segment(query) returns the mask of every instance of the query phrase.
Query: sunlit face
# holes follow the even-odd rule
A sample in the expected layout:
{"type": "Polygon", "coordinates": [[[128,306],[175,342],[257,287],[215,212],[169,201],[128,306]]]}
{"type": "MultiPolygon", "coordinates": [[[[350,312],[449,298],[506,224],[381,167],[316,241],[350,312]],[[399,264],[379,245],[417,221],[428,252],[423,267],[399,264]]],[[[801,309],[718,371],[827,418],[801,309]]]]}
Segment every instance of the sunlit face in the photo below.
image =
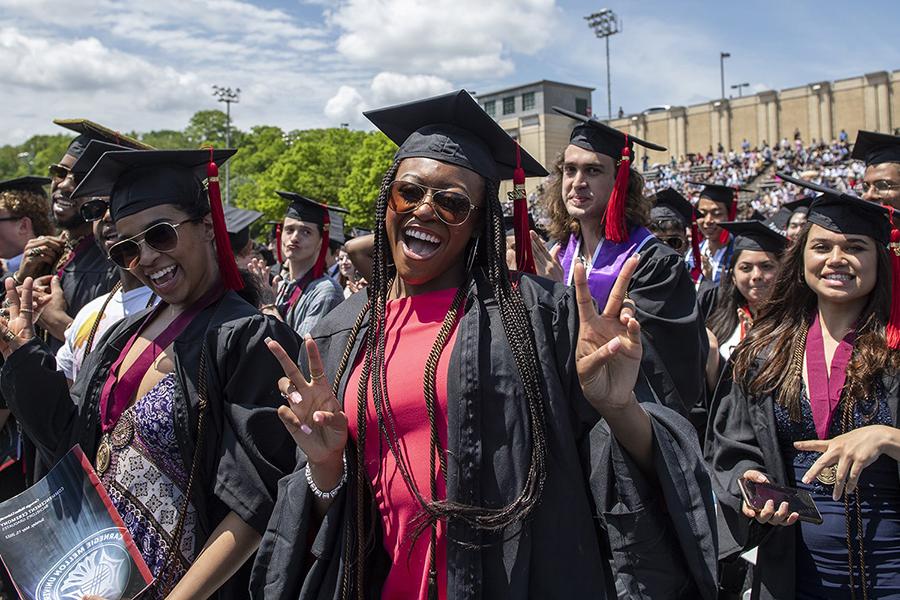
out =
{"type": "Polygon", "coordinates": [[[819,298],[838,303],[851,303],[867,296],[875,288],[877,277],[877,255],[875,241],[868,236],[843,234],[830,231],[813,223],[810,228],[804,251],[804,277],[807,284],[819,298]]]}
{"type": "Polygon", "coordinates": [[[337,262],[340,273],[345,279],[352,279],[356,273],[356,269],[351,261],[348,253],[344,250],[340,250],[337,258],[337,262]]]}
{"type": "Polygon", "coordinates": [[[0,258],[5,259],[10,259],[22,253],[27,243],[33,237],[33,229],[30,218],[26,217],[21,217],[12,214],[8,211],[0,209],[0,258]]]}
{"type": "Polygon", "coordinates": [[[697,207],[697,223],[700,230],[704,237],[709,240],[713,240],[718,239],[722,230],[717,224],[728,220],[728,207],[723,203],[714,201],[706,197],[701,197],[698,202],[697,207]]]}
{"type": "Polygon", "coordinates": [[[148,286],[166,303],[177,306],[188,305],[201,297],[213,284],[218,277],[218,265],[214,250],[212,220],[208,215],[197,221],[189,221],[186,213],[176,205],[168,204],[149,208],[135,214],[117,219],[115,226],[121,241],[143,233],[146,229],[155,224],[165,222],[172,224],[182,223],[176,228],[178,239],[175,249],[165,252],[157,251],[145,242],[141,243],[139,260],[129,269],[143,284],[148,286]]]}
{"type": "Polygon", "coordinates": [[[306,264],[312,264],[317,258],[321,247],[322,235],[318,225],[285,216],[282,228],[281,239],[283,257],[288,261],[306,264]]]}
{"type": "Polygon", "coordinates": [[[752,308],[756,308],[768,299],[777,274],[778,266],[778,260],[776,255],[768,252],[751,250],[742,250],[739,254],[732,273],[733,282],[738,290],[752,308]]]}
{"type": "Polygon", "coordinates": [[[108,255],[110,247],[119,239],[116,227],[111,217],[111,213],[107,210],[103,217],[92,224],[92,228],[96,243],[103,249],[104,254],[108,255]]]}
{"type": "Polygon", "coordinates": [[[476,208],[472,209],[465,221],[455,226],[448,225],[437,216],[429,202],[424,201],[409,213],[396,213],[389,207],[386,214],[386,231],[398,276],[408,284],[434,290],[452,287],[459,284],[465,269],[465,254],[467,246],[479,230],[483,211],[485,184],[482,176],[466,168],[427,158],[406,158],[401,162],[396,176],[397,180],[410,181],[432,189],[445,190],[465,194],[476,208]]]}
{"type": "Polygon", "coordinates": [[[900,163],[887,162],[870,166],[866,168],[863,180],[866,189],[862,196],[866,200],[888,205],[896,209],[900,209],[900,163]],[[875,186],[877,182],[886,182],[882,186],[891,188],[884,190],[878,190],[875,186]]]}
{"type": "Polygon", "coordinates": [[[786,234],[789,239],[794,239],[799,236],[799,235],[807,221],[807,214],[803,211],[795,211],[791,216],[787,227],[786,234]]]}
{"type": "MultiPolygon", "coordinates": [[[[71,171],[67,177],[61,179],[55,176],[51,178],[51,207],[54,220],[59,227],[65,229],[73,229],[85,223],[79,212],[80,202],[72,199],[71,195],[78,183],[71,171]]],[[[69,154],[65,154],[58,164],[66,169],[71,169],[77,159],[69,154]]],[[[81,201],[89,199],[84,197],[81,201]]]]}
{"type": "Polygon", "coordinates": [[[562,170],[562,198],[571,217],[585,222],[598,222],[603,219],[606,207],[615,184],[616,170],[614,161],[611,157],[570,144],[564,151],[562,170]]]}

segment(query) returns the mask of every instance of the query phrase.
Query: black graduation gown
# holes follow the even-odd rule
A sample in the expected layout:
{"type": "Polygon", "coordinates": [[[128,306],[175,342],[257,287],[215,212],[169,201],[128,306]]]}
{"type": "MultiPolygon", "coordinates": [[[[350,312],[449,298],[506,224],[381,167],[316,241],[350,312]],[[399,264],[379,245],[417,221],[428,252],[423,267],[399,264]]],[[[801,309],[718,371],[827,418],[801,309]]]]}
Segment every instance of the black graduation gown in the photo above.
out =
{"type": "MultiPolygon", "coordinates": [[[[796,530],[792,527],[763,525],[743,515],[741,511],[742,499],[736,480],[747,470],[754,469],[764,473],[776,484],[789,485],[787,469],[779,447],[774,411],[774,399],[772,395],[761,397],[748,396],[740,384],[735,383],[724,400],[712,423],[711,444],[709,460],[714,489],[719,505],[719,555],[724,559],[759,545],[759,552],[754,570],[754,586],[760,588],[758,598],[765,600],[794,598],[796,530]]],[[[896,374],[886,374],[882,378],[887,400],[895,425],[898,426],[898,398],[900,394],[900,380],[896,374]]],[[[759,358],[754,368],[761,368],[759,358]]]]}
{"type": "Polygon", "coordinates": [[[644,346],[638,390],[649,383],[659,401],[687,417],[696,406],[704,404],[706,396],[705,364],[709,349],[704,320],[698,309],[696,292],[682,256],[657,239],[652,237],[640,250],[641,257],[628,290],[628,296],[635,302],[638,320],[641,325],[644,346]]]}
{"type": "Polygon", "coordinates": [[[120,279],[115,267],[95,241],[87,246],[70,263],[63,268],[61,282],[69,316],[74,317],[80,309],[90,301],[111,290],[113,286],[120,279]]]}
{"type": "MultiPolygon", "coordinates": [[[[448,599],[616,598],[613,564],[621,585],[634,589],[640,584],[649,598],[715,598],[716,582],[714,516],[708,479],[693,430],[684,418],[659,404],[647,404],[654,428],[654,464],[659,480],[648,481],[616,443],[582,395],[574,365],[577,313],[573,289],[525,276],[520,283],[533,326],[546,393],[548,465],[542,500],[519,532],[498,540],[452,520],[448,525],[448,599]]],[[[526,477],[530,442],[521,382],[502,328],[498,307],[487,284],[480,277],[469,292],[451,352],[448,377],[448,458],[447,499],[497,508],[516,498],[526,477]]],[[[304,476],[305,457],[300,456],[296,472],[280,482],[278,500],[258,553],[251,580],[251,598],[271,600],[320,600],[340,598],[336,587],[347,559],[342,542],[349,499],[345,489],[335,498],[321,526],[313,522],[313,497],[304,476]]],[[[334,377],[352,325],[367,299],[365,293],[357,293],[325,317],[312,334],[319,347],[329,379],[334,377]]],[[[390,566],[379,540],[366,566],[371,579],[367,597],[380,598],[380,585],[390,566]]],[[[349,368],[339,384],[339,398],[356,397],[355,390],[346,391],[349,368]]],[[[359,353],[365,326],[358,337],[354,355],[359,353]]]]}
{"type": "MultiPolygon", "coordinates": [[[[198,408],[198,374],[201,351],[207,351],[207,373],[208,407],[206,411],[199,475],[191,497],[199,517],[198,550],[216,526],[231,510],[262,534],[274,505],[277,480],[293,470],[295,445],[274,411],[283,402],[275,383],[284,373],[264,344],[266,336],[278,340],[291,356],[296,356],[300,345],[294,333],[280,322],[268,319],[230,290],[219,300],[199,313],[173,344],[176,379],[174,417],[176,434],[184,466],[189,472],[194,454],[198,408]]],[[[8,405],[38,449],[41,464],[51,466],[77,443],[93,462],[101,434],[99,419],[99,396],[111,366],[147,314],[145,310],[116,324],[87,356],[77,381],[69,391],[64,374],[56,371],[54,357],[37,337],[11,355],[2,370],[2,390],[8,405]]],[[[246,598],[248,566],[242,576],[235,577],[220,590],[218,598],[246,598]]]]}

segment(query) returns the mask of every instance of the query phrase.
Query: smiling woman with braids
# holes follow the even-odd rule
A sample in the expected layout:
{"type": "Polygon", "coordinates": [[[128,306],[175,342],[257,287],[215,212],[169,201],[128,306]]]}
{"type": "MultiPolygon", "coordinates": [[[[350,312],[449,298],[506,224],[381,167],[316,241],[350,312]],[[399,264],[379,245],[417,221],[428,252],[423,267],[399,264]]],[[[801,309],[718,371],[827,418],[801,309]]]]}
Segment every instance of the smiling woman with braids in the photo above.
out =
{"type": "MultiPolygon", "coordinates": [[[[511,177],[516,166],[516,144],[465,91],[366,113],[368,118],[400,146],[377,199],[372,277],[366,293],[355,294],[328,315],[307,339],[299,368],[273,342],[268,346],[281,360],[286,376],[278,382],[287,404],[278,412],[302,452],[298,470],[280,483],[278,502],[254,566],[250,592],[256,599],[461,598],[615,598],[616,582],[633,591],[639,584],[659,597],[713,598],[715,573],[710,492],[693,431],[685,420],[659,404],[640,405],[633,392],[641,357],[640,328],[624,292],[638,259],[627,260],[602,313],[593,307],[581,265],[576,269],[577,301],[573,289],[507,271],[505,234],[498,194],[499,180],[511,177]]],[[[538,177],[544,170],[523,150],[521,160],[525,172],[538,177]]]]}

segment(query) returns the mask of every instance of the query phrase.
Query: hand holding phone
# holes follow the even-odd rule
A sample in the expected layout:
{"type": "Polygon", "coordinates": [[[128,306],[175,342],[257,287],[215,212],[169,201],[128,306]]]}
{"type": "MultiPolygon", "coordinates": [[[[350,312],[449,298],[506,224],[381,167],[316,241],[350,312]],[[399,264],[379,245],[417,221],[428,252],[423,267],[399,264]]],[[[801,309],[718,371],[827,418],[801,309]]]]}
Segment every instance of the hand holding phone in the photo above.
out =
{"type": "Polygon", "coordinates": [[[759,522],[774,525],[792,525],[798,520],[816,524],[822,524],[822,518],[811,495],[807,491],[774,484],[770,483],[765,475],[757,471],[749,470],[738,481],[744,500],[744,514],[749,517],[754,518],[759,522]]]}

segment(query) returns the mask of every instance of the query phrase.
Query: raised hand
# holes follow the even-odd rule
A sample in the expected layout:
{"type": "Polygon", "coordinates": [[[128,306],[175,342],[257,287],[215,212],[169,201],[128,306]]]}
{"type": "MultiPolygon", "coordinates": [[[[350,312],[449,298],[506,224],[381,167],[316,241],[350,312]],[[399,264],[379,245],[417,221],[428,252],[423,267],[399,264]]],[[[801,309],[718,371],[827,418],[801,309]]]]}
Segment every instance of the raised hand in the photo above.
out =
{"type": "Polygon", "coordinates": [[[33,280],[29,277],[24,280],[21,289],[21,293],[16,289],[15,281],[11,278],[6,279],[5,284],[9,315],[8,319],[0,318],[0,353],[7,359],[12,353],[34,337],[33,314],[33,280]]]}
{"type": "Polygon", "coordinates": [[[559,259],[559,253],[563,247],[562,244],[556,244],[552,250],[548,250],[544,242],[538,234],[534,231],[530,231],[533,253],[537,275],[562,283],[564,279],[564,272],[559,259]]]}
{"type": "Polygon", "coordinates": [[[64,251],[65,244],[62,238],[57,236],[39,236],[28,241],[23,252],[22,262],[18,270],[18,279],[22,282],[24,277],[35,277],[46,274],[57,261],[64,251]]]}
{"type": "Polygon", "coordinates": [[[580,324],[576,349],[576,368],[584,395],[603,417],[612,410],[626,406],[633,402],[632,392],[637,379],[642,353],[640,326],[634,316],[634,304],[626,298],[627,287],[639,261],[638,254],[627,259],[617,278],[603,312],[598,314],[588,287],[584,265],[576,260],[574,267],[574,279],[580,324]]]}
{"type": "Polygon", "coordinates": [[[811,440],[794,442],[794,447],[801,451],[822,452],[821,456],[812,465],[802,478],[803,482],[809,484],[827,468],[834,468],[836,477],[833,492],[833,500],[838,501],[846,490],[847,494],[856,491],[859,478],[863,470],[874,462],[891,447],[897,447],[900,433],[896,428],[883,425],[871,425],[862,427],[828,440],[811,440]]]}
{"type": "Polygon", "coordinates": [[[286,399],[288,405],[279,407],[278,414],[297,445],[307,457],[317,485],[320,489],[329,490],[336,486],[341,477],[343,466],[343,454],[348,438],[348,420],[327,379],[318,349],[311,337],[307,335],[305,342],[310,372],[308,380],[278,342],[269,339],[265,342],[280,364],[286,376],[277,381],[279,390],[286,399]]]}

